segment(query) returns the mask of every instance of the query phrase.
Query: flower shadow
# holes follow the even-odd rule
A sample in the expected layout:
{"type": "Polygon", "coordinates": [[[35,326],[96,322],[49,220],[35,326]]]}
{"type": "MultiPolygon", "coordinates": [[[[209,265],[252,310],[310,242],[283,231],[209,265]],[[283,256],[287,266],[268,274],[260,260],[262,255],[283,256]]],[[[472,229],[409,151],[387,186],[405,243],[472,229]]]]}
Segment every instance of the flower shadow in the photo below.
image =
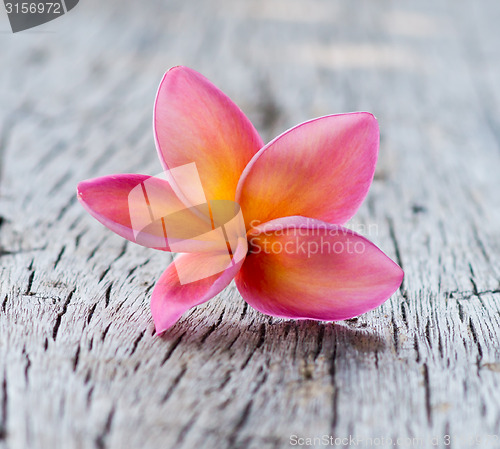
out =
{"type": "Polygon", "coordinates": [[[231,361],[231,366],[240,363],[242,369],[253,361],[277,362],[281,360],[293,360],[302,359],[308,361],[341,357],[347,353],[366,358],[385,350],[387,343],[385,336],[381,335],[364,320],[355,319],[338,322],[321,322],[310,320],[285,320],[265,316],[249,310],[248,315],[242,318],[237,314],[228,317],[223,314],[212,318],[212,323],[208,325],[205,318],[201,324],[194,313],[158,338],[169,344],[169,350],[178,349],[187,357],[194,351],[211,357],[218,356],[223,361],[231,361]]]}

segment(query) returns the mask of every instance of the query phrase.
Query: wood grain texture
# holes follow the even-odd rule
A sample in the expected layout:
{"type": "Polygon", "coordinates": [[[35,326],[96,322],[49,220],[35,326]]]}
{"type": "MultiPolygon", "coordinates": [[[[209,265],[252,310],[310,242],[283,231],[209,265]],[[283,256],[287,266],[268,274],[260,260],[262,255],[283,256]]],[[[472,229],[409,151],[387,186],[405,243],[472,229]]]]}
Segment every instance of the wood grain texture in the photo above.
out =
{"type": "MultiPolygon", "coordinates": [[[[451,436],[451,448],[500,447],[498,440],[480,446],[465,439],[500,434],[500,88],[499,1],[428,1],[226,0],[112,1],[83,0],[70,14],[31,32],[9,35],[5,14],[0,17],[0,163],[0,449],[65,448],[290,448],[291,436],[305,437],[418,438],[409,447],[430,447],[431,438],[451,436]],[[265,317],[246,306],[234,286],[191,312],[161,338],[155,337],[148,302],[152,287],[170,260],[168,255],[129,244],[93,221],[76,202],[75,187],[79,180],[112,173],[133,172],[154,174],[159,171],[150,123],[154,96],[163,71],[176,64],[190,65],[210,78],[239,104],[267,140],[300,121],[330,113],[367,109],[379,118],[382,133],[380,158],[374,185],[353,224],[401,265],[407,274],[401,289],[385,305],[356,319],[338,323],[296,322],[265,317]]],[[[374,447],[374,441],[364,440],[357,447],[374,447]]]]}

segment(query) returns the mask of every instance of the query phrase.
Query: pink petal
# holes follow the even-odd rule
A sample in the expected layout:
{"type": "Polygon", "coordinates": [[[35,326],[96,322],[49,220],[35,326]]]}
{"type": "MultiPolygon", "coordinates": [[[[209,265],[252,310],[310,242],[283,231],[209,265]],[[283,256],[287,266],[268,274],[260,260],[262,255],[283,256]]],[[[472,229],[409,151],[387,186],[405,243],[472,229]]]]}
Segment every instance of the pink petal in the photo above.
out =
{"type": "Polygon", "coordinates": [[[225,200],[210,201],[210,206],[206,203],[188,208],[177,197],[167,181],[159,178],[140,175],[115,175],[81,182],[78,187],[78,198],[92,216],[119,235],[144,246],[176,252],[228,252],[228,248],[235,252],[240,238],[245,238],[245,226],[239,205],[233,201],[225,200]]]}
{"type": "Polygon", "coordinates": [[[238,107],[223,93],[202,75],[191,69],[184,67],[174,67],[166,73],[159,87],[154,108],[154,127],[157,147],[160,159],[165,169],[172,168],[189,163],[195,162],[208,200],[213,199],[234,200],[236,188],[240,175],[251,158],[262,146],[262,140],[251,123],[238,107]]]}
{"type": "MultiPolygon", "coordinates": [[[[79,200],[83,206],[92,216],[109,229],[121,236],[131,241],[136,241],[132,224],[129,206],[129,195],[136,187],[147,181],[150,177],[145,175],[131,174],[119,174],[86,180],[79,183],[77,189],[77,195],[79,200]]],[[[177,204],[179,201],[171,189],[168,183],[164,182],[165,197],[177,204]]],[[[163,237],[161,236],[153,236],[154,240],[158,240],[159,246],[162,246],[160,241],[154,237],[163,237]]],[[[137,207],[138,211],[143,209],[142,204],[137,207]]]]}
{"type": "Polygon", "coordinates": [[[244,299],[254,308],[266,314],[288,318],[326,320],[341,320],[353,317],[373,309],[389,298],[401,284],[404,275],[402,269],[365,238],[343,227],[303,217],[289,217],[275,220],[249,231],[249,251],[242,268],[236,278],[236,285],[244,299]]]}
{"type": "Polygon", "coordinates": [[[181,316],[188,310],[209,300],[223,290],[231,281],[240,269],[244,261],[247,250],[246,239],[241,239],[231,261],[225,264],[227,254],[204,253],[200,254],[184,254],[179,257],[170,265],[157,282],[151,298],[151,309],[157,334],[158,335],[165,331],[176,323],[181,316]],[[181,283],[179,272],[195,273],[203,279],[185,284],[181,283]],[[205,274],[212,271],[213,265],[223,266],[223,272],[203,278],[205,274]]]}
{"type": "Polygon", "coordinates": [[[183,203],[179,200],[166,180],[148,176],[132,174],[121,175],[113,175],[87,180],[79,183],[77,190],[78,198],[84,207],[91,215],[108,228],[124,238],[144,246],[166,250],[170,250],[169,245],[176,241],[176,251],[188,252],[226,248],[226,242],[222,240],[223,246],[217,239],[218,235],[213,233],[208,211],[208,205],[201,205],[196,208],[187,209],[183,203]],[[169,229],[169,236],[167,241],[165,223],[169,229]],[[203,212],[199,214],[192,213],[195,209],[203,212]],[[162,221],[162,217],[168,217],[168,222],[162,221]],[[171,228],[176,232],[170,233],[171,228]],[[147,197],[143,194],[145,190],[147,197]],[[152,216],[153,211],[156,215],[152,216]]]}
{"type": "Polygon", "coordinates": [[[278,137],[263,148],[256,154],[243,172],[237,188],[236,201],[241,205],[247,226],[254,220],[253,226],[276,218],[299,215],[320,219],[331,223],[342,224],[354,215],[366,195],[372,180],[377,159],[379,139],[378,123],[372,114],[362,112],[327,116],[306,122],[295,127],[278,137]]]}

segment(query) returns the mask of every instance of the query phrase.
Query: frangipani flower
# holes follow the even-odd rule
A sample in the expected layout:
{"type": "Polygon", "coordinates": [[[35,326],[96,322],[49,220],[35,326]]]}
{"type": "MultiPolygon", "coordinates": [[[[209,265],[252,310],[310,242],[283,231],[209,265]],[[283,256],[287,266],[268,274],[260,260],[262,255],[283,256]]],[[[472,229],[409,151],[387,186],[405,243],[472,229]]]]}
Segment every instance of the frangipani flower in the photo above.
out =
{"type": "Polygon", "coordinates": [[[184,67],[174,67],[166,73],[159,87],[154,108],[154,133],[160,161],[167,173],[194,163],[200,179],[206,204],[199,206],[191,201],[182,182],[177,182],[174,176],[164,180],[143,175],[122,174],[87,180],[78,185],[78,198],[89,213],[111,230],[132,241],[160,249],[184,252],[166,270],[157,282],[151,298],[151,309],[158,335],[169,328],[188,310],[216,296],[234,279],[239,292],[248,304],[265,314],[292,319],[341,320],[356,316],[376,307],[389,298],[402,283],[402,269],[368,240],[343,226],[356,212],[366,195],[373,178],[378,152],[379,134],[377,121],[371,114],[363,112],[326,116],[303,123],[283,133],[265,146],[250,121],[230,99],[199,73],[184,67]],[[163,218],[141,233],[144,240],[140,242],[130,214],[142,207],[134,202],[131,192],[141,185],[150,211],[154,202],[165,215],[175,216],[168,232],[163,218]],[[204,233],[197,223],[211,222],[212,235],[232,219],[237,231],[225,230],[224,248],[212,246],[212,240],[188,237],[204,233]],[[202,273],[192,282],[181,282],[181,273],[202,273]],[[228,215],[226,207],[218,216],[217,204],[229,204],[232,213],[228,215]],[[168,243],[160,242],[168,234],[168,243]],[[183,235],[187,224],[189,231],[183,235]]]}

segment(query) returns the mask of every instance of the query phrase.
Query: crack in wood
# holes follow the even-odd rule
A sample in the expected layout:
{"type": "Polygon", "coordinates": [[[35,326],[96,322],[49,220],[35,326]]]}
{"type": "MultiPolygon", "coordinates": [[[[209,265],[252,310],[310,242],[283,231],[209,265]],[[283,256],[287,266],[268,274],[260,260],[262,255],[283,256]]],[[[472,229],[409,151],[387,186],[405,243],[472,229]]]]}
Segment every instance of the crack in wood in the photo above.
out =
{"type": "Polygon", "coordinates": [[[56,269],[66,249],[66,245],[63,245],[59,253],[58,254],[56,259],[54,263],[54,269],[56,269]]]}
{"type": "Polygon", "coordinates": [[[163,396],[160,401],[163,404],[167,402],[172,395],[173,393],[176,389],[187,371],[187,365],[183,364],[179,373],[173,380],[170,386],[166,392],[163,396]]]}
{"type": "Polygon", "coordinates": [[[73,372],[76,372],[78,366],[80,355],[81,346],[82,345],[78,344],[77,349],[73,358],[73,362],[72,366],[73,372]]]}
{"type": "Polygon", "coordinates": [[[239,434],[244,427],[248,420],[250,416],[253,405],[253,399],[250,399],[245,406],[241,413],[239,418],[233,428],[227,439],[227,445],[228,449],[236,449],[242,447],[236,443],[238,443],[239,434]]]}
{"type": "Polygon", "coordinates": [[[269,359],[267,359],[265,363],[267,370],[266,368],[265,370],[263,366],[260,366],[256,374],[256,377],[260,375],[261,375],[261,377],[256,383],[254,387],[251,392],[251,395],[256,395],[260,389],[264,386],[266,381],[267,381],[269,373],[268,374],[269,364],[269,359]]]}
{"type": "Polygon", "coordinates": [[[232,374],[232,370],[227,370],[222,381],[219,385],[218,387],[218,391],[222,391],[229,382],[231,380],[232,374]]]}
{"type": "Polygon", "coordinates": [[[431,395],[431,388],[429,378],[429,372],[427,363],[423,363],[423,373],[424,389],[425,403],[425,407],[427,419],[429,426],[432,426],[432,418],[431,395]]]}
{"type": "Polygon", "coordinates": [[[126,278],[129,278],[134,279],[130,277],[133,275],[132,274],[139,268],[143,267],[148,264],[151,260],[151,258],[147,258],[143,263],[135,265],[129,270],[127,275],[126,278]]]}
{"type": "Polygon", "coordinates": [[[113,261],[112,261],[110,265],[116,262],[120,259],[126,254],[128,246],[128,240],[125,240],[123,244],[120,252],[113,261]]]}
{"type": "Polygon", "coordinates": [[[76,290],[76,288],[75,287],[68,295],[63,305],[62,309],[57,315],[55,323],[53,328],[52,337],[55,342],[57,337],[62,318],[67,311],[68,306],[76,290]]]}
{"type": "Polygon", "coordinates": [[[109,306],[111,297],[111,293],[112,285],[113,285],[111,282],[107,288],[105,294],[105,306],[106,308],[109,306]]]}
{"type": "Polygon", "coordinates": [[[259,337],[252,352],[250,353],[240,367],[240,370],[244,370],[258,349],[263,346],[263,345],[265,341],[266,331],[266,327],[264,323],[261,323],[260,327],[259,328],[259,337]]]}
{"type": "Polygon", "coordinates": [[[458,301],[457,302],[458,315],[461,322],[463,323],[465,318],[462,304],[458,301]]]}
{"type": "Polygon", "coordinates": [[[407,329],[408,329],[409,326],[408,321],[406,309],[406,304],[405,302],[401,302],[400,306],[401,314],[402,319],[407,329]]]}
{"type": "Polygon", "coordinates": [[[7,437],[8,412],[8,398],[7,379],[7,375],[4,369],[1,391],[2,391],[2,397],[0,405],[0,410],[1,414],[0,419],[0,441],[5,440],[7,437]]]}
{"type": "Polygon", "coordinates": [[[110,411],[107,418],[103,429],[100,434],[96,437],[95,442],[96,449],[106,449],[106,441],[109,434],[111,430],[113,420],[115,412],[115,406],[113,406],[110,411]]]}
{"type": "Polygon", "coordinates": [[[213,324],[209,329],[202,337],[199,344],[203,345],[207,339],[211,334],[215,332],[216,329],[218,329],[222,322],[226,311],[226,307],[225,309],[224,307],[216,323],[213,324]]]}
{"type": "Polygon", "coordinates": [[[70,208],[70,207],[76,203],[76,195],[72,195],[70,198],[63,206],[60,210],[59,213],[54,221],[54,223],[60,222],[64,216],[70,208]]]}
{"type": "Polygon", "coordinates": [[[444,358],[444,352],[442,340],[441,333],[438,329],[438,350],[441,358],[444,358]]]}
{"type": "Polygon", "coordinates": [[[337,428],[339,416],[339,389],[336,378],[337,372],[337,342],[335,342],[330,361],[329,372],[330,380],[330,384],[332,388],[331,409],[330,432],[331,435],[335,436],[337,432],[337,428]]]}
{"type": "Polygon", "coordinates": [[[414,347],[413,345],[416,354],[416,358],[415,360],[417,364],[420,362],[421,358],[420,353],[419,342],[417,334],[415,334],[414,337],[414,347]]]}
{"type": "Polygon", "coordinates": [[[325,325],[321,323],[319,325],[319,330],[317,338],[317,344],[316,349],[314,353],[313,360],[316,361],[318,357],[321,353],[323,348],[323,343],[325,332],[325,325]]]}
{"type": "Polygon", "coordinates": [[[26,350],[26,346],[24,346],[23,349],[22,354],[24,355],[25,361],[24,374],[26,386],[30,385],[29,384],[29,373],[31,365],[31,361],[29,355],[26,350]]]}
{"type": "Polygon", "coordinates": [[[431,324],[429,318],[426,323],[425,330],[425,337],[428,343],[430,349],[431,348],[433,347],[432,343],[431,334],[431,324]]]}
{"type": "Polygon", "coordinates": [[[83,231],[78,234],[75,238],[75,249],[77,249],[79,248],[82,237],[88,232],[88,229],[84,229],[83,231]]]}
{"type": "Polygon", "coordinates": [[[242,335],[240,331],[239,330],[235,338],[229,342],[229,344],[225,347],[223,352],[230,352],[231,348],[233,347],[236,342],[240,337],[242,335]]]}
{"type": "Polygon", "coordinates": [[[109,323],[104,330],[101,335],[101,342],[104,342],[107,335],[109,331],[112,324],[113,323],[109,323]]]}
{"type": "MultiPolygon", "coordinates": [[[[445,293],[445,297],[455,299],[459,305],[459,301],[465,300],[469,300],[475,297],[479,299],[484,295],[491,294],[495,295],[500,293],[500,288],[493,289],[477,291],[476,292],[467,290],[463,291],[456,290],[450,291],[445,293]]],[[[481,301],[481,303],[484,308],[484,303],[481,301]]]]}
{"type": "Polygon", "coordinates": [[[97,305],[97,303],[94,303],[89,310],[89,311],[86,322],[87,324],[88,325],[89,325],[95,312],[97,305]]]}
{"type": "Polygon", "coordinates": [[[180,344],[182,340],[186,333],[184,332],[172,343],[171,344],[160,364],[160,366],[163,366],[171,357],[174,352],[180,344]]]}
{"type": "Polygon", "coordinates": [[[135,340],[131,349],[130,355],[133,355],[135,352],[140,342],[143,338],[145,336],[146,330],[143,330],[135,340]]]}
{"type": "Polygon", "coordinates": [[[175,446],[176,448],[180,446],[183,442],[188,434],[190,430],[195,424],[199,417],[199,413],[197,413],[193,415],[181,429],[177,438],[175,446]]]}
{"type": "Polygon", "coordinates": [[[392,328],[393,332],[393,335],[394,347],[397,354],[399,350],[399,332],[397,324],[393,313],[391,317],[392,328]]]}
{"type": "Polygon", "coordinates": [[[479,341],[477,333],[473,322],[472,317],[469,320],[469,329],[471,334],[473,338],[473,340],[477,347],[478,353],[476,360],[476,364],[479,372],[480,368],[480,363],[483,357],[483,352],[482,347],[479,341]]]}
{"type": "Polygon", "coordinates": [[[35,293],[31,291],[35,274],[35,273],[34,269],[30,274],[28,280],[28,282],[24,295],[29,296],[33,296],[35,293]]]}
{"type": "Polygon", "coordinates": [[[243,301],[243,305],[242,312],[240,316],[240,320],[243,320],[244,318],[247,314],[248,309],[248,305],[246,301],[243,301]]]}
{"type": "Polygon", "coordinates": [[[283,329],[283,338],[286,340],[290,332],[292,327],[292,323],[290,322],[286,322],[283,329]]]}
{"type": "Polygon", "coordinates": [[[95,256],[97,252],[102,246],[104,242],[106,239],[104,238],[99,241],[99,242],[90,252],[86,260],[88,262],[95,257],[95,256]]]}
{"type": "Polygon", "coordinates": [[[109,271],[110,271],[111,267],[111,265],[109,265],[101,274],[99,277],[98,282],[101,282],[109,271]]]}

